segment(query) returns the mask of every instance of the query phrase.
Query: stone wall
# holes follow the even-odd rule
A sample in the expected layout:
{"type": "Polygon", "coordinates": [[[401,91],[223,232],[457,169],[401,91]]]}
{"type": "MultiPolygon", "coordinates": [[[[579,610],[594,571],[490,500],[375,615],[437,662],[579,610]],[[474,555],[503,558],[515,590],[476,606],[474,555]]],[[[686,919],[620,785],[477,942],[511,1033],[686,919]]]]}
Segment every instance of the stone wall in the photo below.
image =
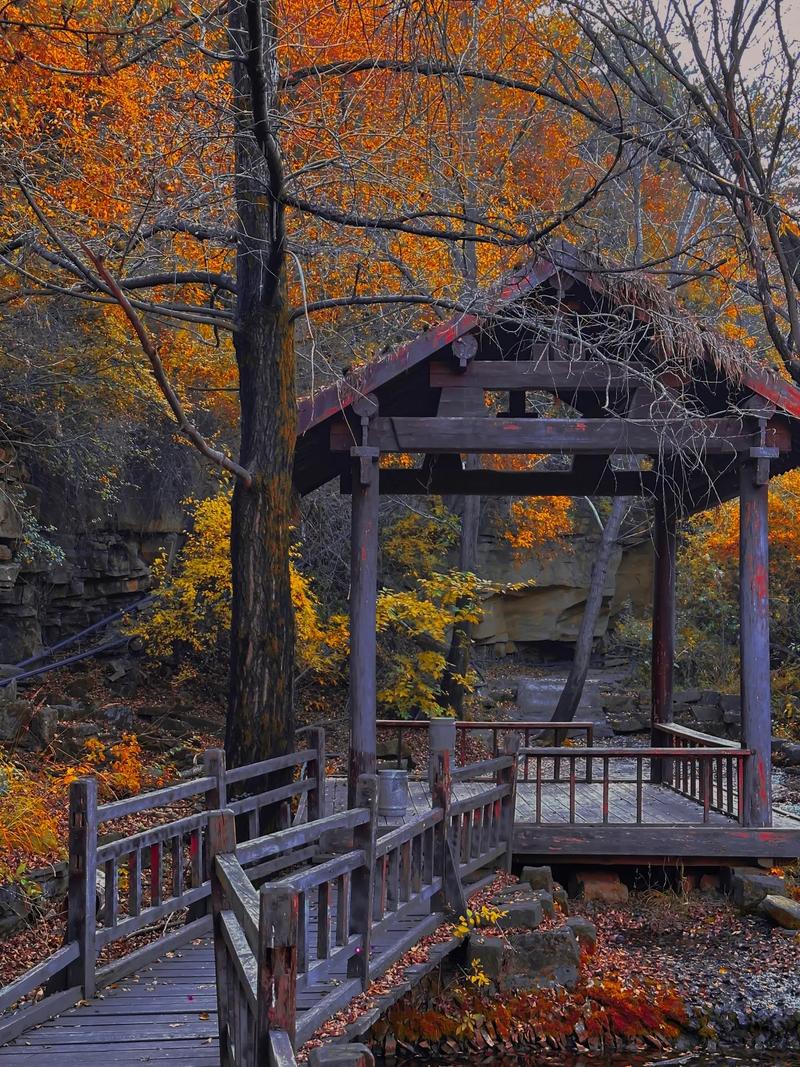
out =
{"type": "Polygon", "coordinates": [[[139,470],[126,470],[124,485],[112,500],[66,479],[30,469],[12,454],[6,453],[0,490],[0,663],[16,663],[139,599],[150,587],[150,565],[161,552],[177,546],[187,524],[185,498],[207,493],[211,487],[207,475],[190,449],[167,442],[165,460],[159,473],[142,463],[139,470]],[[43,535],[64,557],[58,560],[35,559],[23,541],[23,515],[26,510],[37,519],[43,535]]]}
{"type": "MultiPolygon", "coordinates": [[[[582,617],[598,541],[597,532],[579,526],[577,532],[535,557],[520,562],[506,539],[482,530],[478,545],[478,569],[480,576],[507,587],[484,602],[484,617],[475,634],[479,643],[498,646],[545,642],[571,642],[575,640],[582,617]]],[[[611,620],[628,603],[636,613],[649,614],[652,591],[652,546],[648,537],[618,546],[613,555],[607,576],[602,607],[595,633],[598,638],[605,633],[611,620]]]]}

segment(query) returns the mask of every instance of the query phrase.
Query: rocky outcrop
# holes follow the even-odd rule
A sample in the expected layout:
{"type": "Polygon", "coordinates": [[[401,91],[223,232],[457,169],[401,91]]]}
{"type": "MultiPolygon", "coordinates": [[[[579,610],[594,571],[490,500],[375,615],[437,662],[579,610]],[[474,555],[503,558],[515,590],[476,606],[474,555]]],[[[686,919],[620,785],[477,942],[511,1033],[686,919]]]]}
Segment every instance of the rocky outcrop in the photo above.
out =
{"type": "MultiPolygon", "coordinates": [[[[477,643],[494,646],[497,652],[513,651],[507,646],[540,642],[574,642],[582,617],[598,541],[596,530],[588,524],[580,525],[574,535],[547,546],[547,550],[526,559],[518,558],[507,540],[489,530],[482,530],[478,544],[478,573],[502,588],[483,602],[483,618],[476,631],[477,643]]],[[[610,621],[628,603],[636,612],[649,613],[652,582],[652,550],[650,539],[618,547],[612,557],[608,572],[602,606],[596,629],[596,637],[605,634],[610,621]]]]}

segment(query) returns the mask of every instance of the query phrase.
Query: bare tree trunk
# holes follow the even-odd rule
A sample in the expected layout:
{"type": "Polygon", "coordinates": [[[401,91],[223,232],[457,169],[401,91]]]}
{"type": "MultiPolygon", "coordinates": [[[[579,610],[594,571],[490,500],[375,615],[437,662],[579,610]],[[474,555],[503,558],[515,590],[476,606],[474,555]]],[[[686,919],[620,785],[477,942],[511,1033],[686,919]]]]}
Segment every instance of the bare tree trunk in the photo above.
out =
{"type": "Polygon", "coordinates": [[[264,129],[263,113],[270,107],[274,32],[272,8],[253,1],[231,5],[231,35],[240,55],[248,57],[234,63],[237,112],[236,151],[236,196],[239,230],[237,257],[237,321],[234,342],[239,374],[241,417],[240,461],[253,475],[250,488],[238,482],[233,494],[231,540],[232,576],[232,631],[226,751],[230,766],[253,762],[290,751],[295,737],[292,693],[294,626],[289,567],[289,554],[293,501],[292,470],[296,420],[293,337],[287,303],[281,211],[274,188],[280,179],[275,143],[264,129]]]}
{"type": "MultiPolygon", "coordinates": [[[[459,718],[463,718],[464,702],[467,690],[462,680],[469,670],[473,628],[472,623],[466,621],[454,623],[446,667],[442,681],[442,705],[446,711],[452,711],[459,718]]],[[[480,513],[480,496],[464,495],[463,503],[461,533],[459,549],[459,570],[474,573],[476,567],[477,541],[480,513]]],[[[470,456],[468,460],[477,461],[477,457],[470,456]]]]}
{"type": "Polygon", "coordinates": [[[587,599],[576,642],[574,655],[569,674],[552,717],[554,721],[572,721],[577,712],[588,672],[596,624],[602,604],[603,592],[609,564],[629,502],[627,497],[615,497],[611,512],[603,530],[596,558],[593,565],[587,599]]]}

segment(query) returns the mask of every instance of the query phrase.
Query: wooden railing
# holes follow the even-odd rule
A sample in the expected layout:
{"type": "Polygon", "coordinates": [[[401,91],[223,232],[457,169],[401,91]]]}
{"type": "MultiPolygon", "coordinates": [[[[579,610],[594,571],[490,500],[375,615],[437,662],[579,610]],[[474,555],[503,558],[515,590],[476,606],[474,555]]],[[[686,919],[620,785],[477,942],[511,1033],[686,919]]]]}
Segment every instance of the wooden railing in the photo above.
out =
{"type": "Polygon", "coordinates": [[[750,755],[749,750],[729,747],[602,748],[580,749],[536,748],[524,752],[534,765],[533,823],[644,824],[648,822],[644,810],[646,789],[651,779],[650,768],[653,763],[672,765],[681,785],[678,791],[696,801],[702,809],[702,823],[708,823],[712,809],[743,821],[742,789],[734,790],[733,784],[742,780],[744,762],[750,755]],[[566,795],[547,790],[552,811],[546,810],[543,800],[543,785],[551,785],[560,781],[566,795]],[[556,780],[554,766],[556,759],[564,760],[568,771],[566,779],[556,780]],[[592,791],[581,790],[578,813],[578,784],[594,783],[592,791]],[[613,818],[612,799],[622,810],[623,818],[613,818]]]}
{"type": "MultiPolygon", "coordinates": [[[[323,811],[325,787],[324,732],[312,731],[309,748],[246,767],[227,770],[222,750],[206,751],[202,777],[111,803],[98,804],[96,779],[84,778],[69,785],[69,876],[65,946],[49,960],[33,968],[0,993],[0,1045],[83,998],[92,997],[98,984],[113,982],[202,930],[206,926],[207,899],[211,894],[208,836],[209,813],[225,805],[230,787],[240,794],[229,806],[239,820],[241,840],[257,832],[262,813],[278,811],[278,822],[291,822],[292,808],[305,798],[305,814],[312,819],[323,811]],[[203,810],[177,819],[166,816],[166,821],[149,829],[100,843],[100,826],[105,836],[114,832],[114,824],[133,815],[162,810],[191,799],[203,810]],[[97,967],[98,957],[106,947],[159,922],[166,929],[172,919],[173,931],[97,967]],[[45,996],[34,1004],[26,1003],[11,1013],[7,1010],[46,983],[45,996]],[[291,781],[270,787],[274,776],[291,777],[291,781]]],[[[287,857],[275,859],[270,870],[283,870],[287,857]]]]}
{"type": "Polygon", "coordinates": [[[512,751],[491,762],[499,783],[464,802],[450,804],[449,753],[439,754],[431,811],[379,837],[376,775],[359,778],[355,808],[235,846],[233,812],[223,810],[212,815],[212,896],[222,1065],[260,1067],[294,1064],[293,1050],[305,1042],[322,1024],[380,976],[413,945],[442,922],[445,909],[462,915],[466,906],[462,878],[510,854],[517,753],[512,751]],[[351,848],[263,885],[258,892],[252,885],[274,856],[322,842],[330,831],[352,831],[351,848]],[[479,826],[465,847],[461,827],[479,826]],[[297,1012],[298,996],[315,1002],[297,1012]]]}
{"type": "MultiPolygon", "coordinates": [[[[724,814],[733,815],[741,822],[743,810],[743,794],[744,758],[734,761],[725,758],[724,753],[729,752],[733,747],[730,741],[676,724],[655,724],[654,728],[664,735],[669,746],[682,752],[699,746],[716,750],[716,757],[700,766],[696,760],[688,756],[683,756],[668,762],[662,772],[662,782],[681,794],[724,814]]],[[[745,749],[741,749],[743,755],[750,755],[745,749]]]]}
{"type": "MultiPolygon", "coordinates": [[[[596,724],[590,721],[553,722],[525,721],[520,722],[508,721],[469,721],[455,720],[456,746],[454,755],[460,768],[468,765],[468,741],[471,735],[491,734],[491,740],[488,746],[492,756],[499,756],[503,750],[505,739],[512,734],[520,734],[522,747],[527,750],[533,739],[542,734],[553,733],[556,746],[562,746],[572,732],[585,735],[585,747],[592,747],[594,743],[594,731],[596,724]]],[[[426,719],[416,720],[377,720],[376,726],[379,736],[388,734],[396,741],[390,745],[390,759],[394,758],[398,768],[403,762],[403,734],[414,734],[427,733],[430,727],[430,721],[426,719]]],[[[521,781],[529,781],[529,761],[525,759],[519,763],[519,777],[521,781]]],[[[555,773],[560,776],[561,766],[557,760],[555,773]]]]}

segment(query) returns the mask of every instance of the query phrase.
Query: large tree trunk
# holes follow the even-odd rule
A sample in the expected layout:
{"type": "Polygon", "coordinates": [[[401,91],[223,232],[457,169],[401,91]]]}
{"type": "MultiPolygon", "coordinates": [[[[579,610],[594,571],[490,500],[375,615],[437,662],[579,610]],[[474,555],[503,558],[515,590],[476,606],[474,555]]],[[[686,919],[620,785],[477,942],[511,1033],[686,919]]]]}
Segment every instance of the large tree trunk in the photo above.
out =
{"type": "MultiPolygon", "coordinates": [[[[230,765],[240,765],[291,751],[295,739],[292,695],[294,627],[289,568],[289,554],[293,504],[292,470],[296,425],[293,336],[288,316],[286,281],[281,248],[276,251],[276,213],[267,196],[264,153],[255,139],[249,67],[237,61],[234,76],[237,114],[236,149],[236,196],[239,230],[237,257],[237,321],[234,342],[239,374],[241,417],[240,462],[252,473],[252,485],[237,484],[233,494],[231,540],[232,574],[232,629],[226,751],[230,765]]],[[[252,39],[248,29],[246,4],[231,5],[231,36],[245,55],[252,39]]]]}
{"type": "Polygon", "coordinates": [[[628,498],[615,497],[609,517],[604,527],[596,558],[592,570],[589,589],[569,674],[552,717],[553,721],[572,721],[576,716],[588,672],[596,624],[602,604],[603,592],[609,564],[629,502],[628,498]]]}

